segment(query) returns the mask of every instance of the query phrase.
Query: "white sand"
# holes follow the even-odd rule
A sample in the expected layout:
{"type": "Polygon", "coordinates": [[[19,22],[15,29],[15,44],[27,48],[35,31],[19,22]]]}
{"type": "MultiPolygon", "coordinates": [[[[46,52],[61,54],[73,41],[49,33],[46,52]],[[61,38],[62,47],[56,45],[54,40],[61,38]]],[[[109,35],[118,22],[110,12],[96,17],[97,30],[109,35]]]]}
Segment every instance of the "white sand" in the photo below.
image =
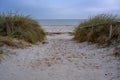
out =
{"type": "MultiPolygon", "coordinates": [[[[90,45],[85,42],[83,43],[77,43],[74,41],[72,41],[72,36],[69,34],[57,34],[55,35],[48,35],[46,39],[47,44],[44,44],[40,43],[39,45],[35,45],[27,49],[15,49],[9,50],[10,53],[15,55],[13,55],[7,56],[2,62],[0,65],[0,80],[120,80],[120,63],[115,57],[111,55],[114,49],[113,47],[105,48],[99,48],[95,45],[90,45]]],[[[72,32],[73,28],[74,27],[54,27],[50,26],[52,27],[44,27],[44,29],[48,32],[72,32]]]]}
{"type": "Polygon", "coordinates": [[[76,26],[45,26],[42,28],[44,28],[46,32],[73,32],[73,31],[75,27],[76,26]],[[66,27],[67,27],[67,28],[66,29],[66,27]]]}

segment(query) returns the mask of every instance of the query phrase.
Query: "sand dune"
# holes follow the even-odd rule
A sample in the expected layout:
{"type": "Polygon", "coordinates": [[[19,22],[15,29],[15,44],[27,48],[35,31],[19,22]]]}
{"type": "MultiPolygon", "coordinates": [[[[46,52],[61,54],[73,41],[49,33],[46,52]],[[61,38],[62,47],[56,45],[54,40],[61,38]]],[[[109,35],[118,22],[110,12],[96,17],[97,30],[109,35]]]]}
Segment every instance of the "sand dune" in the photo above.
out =
{"type": "Polygon", "coordinates": [[[89,44],[85,42],[81,43],[78,43],[72,40],[73,36],[68,33],[71,32],[72,32],[74,28],[73,26],[71,27],[61,26],[63,27],[51,27],[47,26],[43,28],[49,33],[56,33],[54,32],[65,33],[63,34],[57,34],[47,35],[44,45],[43,43],[41,43],[37,45],[33,45],[33,46],[26,49],[9,49],[9,52],[15,54],[13,55],[7,56],[2,62],[0,65],[0,80],[120,80],[120,64],[118,60],[113,56],[111,54],[113,53],[114,49],[114,47],[103,48],[99,48],[97,45],[89,44]]]}

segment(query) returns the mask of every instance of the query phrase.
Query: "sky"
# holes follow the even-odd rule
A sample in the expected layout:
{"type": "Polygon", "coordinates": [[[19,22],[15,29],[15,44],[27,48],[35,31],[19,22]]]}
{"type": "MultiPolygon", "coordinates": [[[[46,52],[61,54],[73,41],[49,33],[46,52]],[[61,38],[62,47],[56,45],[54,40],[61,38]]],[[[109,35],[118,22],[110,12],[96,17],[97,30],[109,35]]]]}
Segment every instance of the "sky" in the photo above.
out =
{"type": "Polygon", "coordinates": [[[0,12],[6,12],[11,11],[15,12],[17,11],[22,14],[27,16],[28,15],[29,15],[34,18],[37,19],[85,19],[91,16],[93,16],[99,14],[111,14],[120,15],[120,0],[0,0],[0,12]]]}

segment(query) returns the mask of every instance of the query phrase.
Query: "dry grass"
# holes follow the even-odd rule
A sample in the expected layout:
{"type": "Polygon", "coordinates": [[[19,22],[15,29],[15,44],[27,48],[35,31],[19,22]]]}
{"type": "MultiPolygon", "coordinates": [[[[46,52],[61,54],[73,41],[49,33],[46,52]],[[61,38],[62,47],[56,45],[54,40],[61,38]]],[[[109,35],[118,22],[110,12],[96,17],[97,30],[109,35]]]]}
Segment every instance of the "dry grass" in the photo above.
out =
{"type": "Polygon", "coordinates": [[[109,34],[110,24],[118,20],[117,17],[111,15],[107,15],[103,14],[102,15],[98,15],[87,20],[81,23],[74,31],[74,39],[79,42],[82,42],[86,41],[94,43],[98,43],[100,45],[106,44],[107,43],[108,45],[113,43],[114,42],[120,42],[120,25],[115,24],[114,26],[113,24],[113,30],[111,38],[109,40],[109,34]],[[106,23],[105,25],[95,26],[97,27],[82,28],[82,27],[90,25],[102,24],[102,23],[106,23]]]}
{"type": "MultiPolygon", "coordinates": [[[[40,41],[44,40],[45,36],[46,35],[44,31],[36,20],[33,19],[28,16],[24,16],[19,14],[13,14],[9,12],[8,13],[4,14],[6,13],[0,13],[0,47],[4,45],[6,45],[19,48],[24,48],[30,45],[31,44],[36,44],[38,42],[42,42],[40,41]]],[[[3,53],[1,49],[0,51],[0,60],[2,59],[3,55],[3,53]]]]}
{"type": "Polygon", "coordinates": [[[26,45],[22,43],[22,42],[18,40],[19,41],[14,41],[13,38],[9,37],[6,37],[0,36],[0,46],[7,45],[12,47],[21,48],[25,48],[26,46],[26,45]]]}
{"type": "Polygon", "coordinates": [[[120,57],[120,52],[115,52],[113,55],[116,57],[120,57]]]}
{"type": "Polygon", "coordinates": [[[0,63],[3,58],[3,52],[4,51],[0,50],[0,63]]]}
{"type": "MultiPolygon", "coordinates": [[[[24,40],[33,44],[34,44],[43,40],[44,40],[45,36],[45,32],[44,31],[36,20],[31,19],[30,17],[17,14],[12,14],[10,13],[6,14],[2,13],[1,15],[0,13],[0,36],[8,37],[9,36],[11,38],[15,38],[24,40]]],[[[9,43],[8,44],[5,40],[5,44],[6,42],[9,46],[9,43]]],[[[9,42],[11,41],[7,41],[9,42]]],[[[11,45],[11,42],[10,44],[11,45]]]]}

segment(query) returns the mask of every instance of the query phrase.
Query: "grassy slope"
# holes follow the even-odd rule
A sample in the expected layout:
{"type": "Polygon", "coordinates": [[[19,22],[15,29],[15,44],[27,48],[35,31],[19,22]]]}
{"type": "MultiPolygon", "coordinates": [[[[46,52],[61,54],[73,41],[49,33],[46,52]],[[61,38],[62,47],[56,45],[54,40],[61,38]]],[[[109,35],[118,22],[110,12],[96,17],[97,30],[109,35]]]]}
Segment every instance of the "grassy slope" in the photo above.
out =
{"type": "Polygon", "coordinates": [[[110,43],[120,41],[120,25],[114,25],[111,39],[108,39],[109,35],[110,23],[114,23],[113,22],[118,20],[115,16],[102,14],[103,15],[98,15],[87,20],[83,22],[75,29],[74,34],[75,32],[74,37],[74,39],[79,42],[83,42],[86,41],[94,43],[103,44],[107,43],[108,44],[112,44],[110,43]],[[95,27],[87,28],[82,28],[80,27],[91,25],[97,24],[99,23],[107,23],[107,25],[99,26],[98,26],[94,28],[95,27]]]}
{"type": "Polygon", "coordinates": [[[4,42],[6,44],[10,46],[11,44],[12,46],[15,45],[14,42],[13,43],[11,39],[15,38],[18,39],[25,40],[27,42],[34,44],[43,40],[44,40],[45,36],[45,32],[44,31],[36,20],[31,19],[30,17],[17,14],[8,14],[10,13],[6,14],[2,13],[1,15],[0,13],[0,42],[4,42]],[[6,39],[7,38],[9,39],[6,39]]]}

